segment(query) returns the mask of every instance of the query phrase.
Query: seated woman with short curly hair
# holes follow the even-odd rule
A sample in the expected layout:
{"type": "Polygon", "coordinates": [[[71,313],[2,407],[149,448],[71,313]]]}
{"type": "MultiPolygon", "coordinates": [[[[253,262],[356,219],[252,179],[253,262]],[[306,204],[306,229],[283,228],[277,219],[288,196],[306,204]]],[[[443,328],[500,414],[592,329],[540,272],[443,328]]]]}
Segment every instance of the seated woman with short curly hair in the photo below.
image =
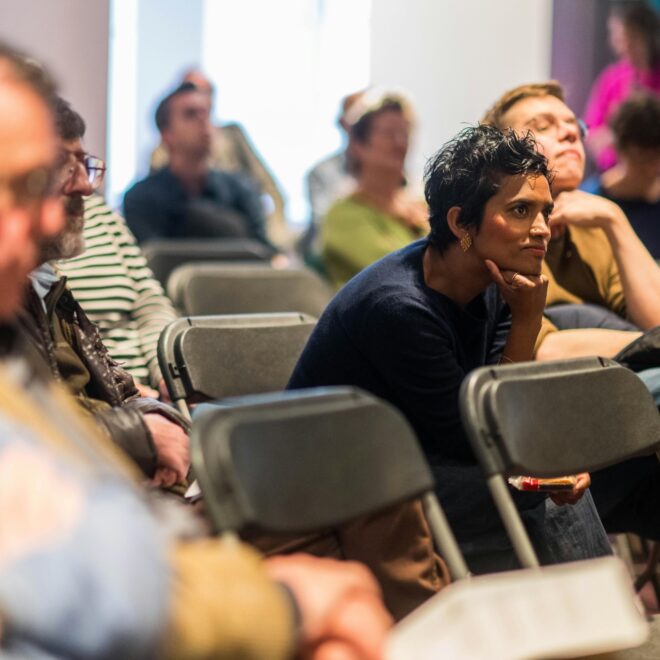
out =
{"type": "MultiPolygon", "coordinates": [[[[548,284],[540,270],[550,235],[548,219],[553,207],[547,161],[537,150],[533,139],[487,126],[465,129],[434,156],[427,166],[425,191],[430,213],[431,235],[383,258],[359,274],[340,291],[322,315],[291,377],[289,388],[335,385],[355,385],[389,401],[403,412],[416,431],[436,478],[436,490],[473,572],[512,568],[516,561],[461,423],[458,405],[459,388],[468,371],[490,363],[532,361],[536,344],[542,339],[541,323],[548,284]]],[[[542,561],[548,563],[604,555],[611,550],[588,491],[589,475],[580,475],[578,486],[564,497],[514,492],[513,496],[542,561]]]]}

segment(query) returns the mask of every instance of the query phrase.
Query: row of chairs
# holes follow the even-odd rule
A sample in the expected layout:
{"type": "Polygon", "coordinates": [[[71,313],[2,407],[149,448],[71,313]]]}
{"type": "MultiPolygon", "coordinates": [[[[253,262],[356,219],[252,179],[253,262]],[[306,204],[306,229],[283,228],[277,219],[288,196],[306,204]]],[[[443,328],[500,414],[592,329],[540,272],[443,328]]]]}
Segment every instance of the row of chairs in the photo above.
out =
{"type": "Polygon", "coordinates": [[[163,287],[166,287],[169,276],[179,266],[190,263],[214,263],[237,262],[268,263],[273,255],[272,249],[253,239],[221,238],[219,239],[183,239],[171,240],[159,239],[146,242],[142,247],[142,251],[153,274],[163,287]]]}
{"type": "Polygon", "coordinates": [[[172,397],[182,410],[190,396],[222,400],[220,405],[201,406],[192,437],[193,466],[218,531],[236,531],[255,526],[271,532],[307,532],[337,524],[395,502],[423,495],[431,528],[456,582],[399,626],[391,641],[390,658],[433,657],[442,649],[447,657],[482,657],[559,657],[636,646],[649,632],[636,608],[625,569],[615,558],[541,569],[503,479],[510,474],[558,475],[601,468],[630,456],[655,451],[660,445],[660,420],[652,398],[634,374],[609,361],[594,359],[478,369],[465,381],[460,395],[462,419],[522,565],[530,569],[508,575],[466,579],[467,568],[434,495],[432,476],[407,421],[389,405],[353,388],[335,388],[281,393],[315,320],[299,314],[180,319],[163,333],[159,347],[160,364],[172,397]],[[482,636],[477,642],[469,624],[447,626],[442,618],[452,614],[454,622],[474,621],[475,611],[498,622],[507,633],[482,636]],[[512,611],[503,602],[519,613],[540,608],[544,616],[527,615],[525,625],[510,629],[512,611]]]}
{"type": "Polygon", "coordinates": [[[327,284],[314,272],[306,268],[273,268],[266,264],[238,263],[198,263],[179,266],[169,276],[166,292],[175,305],[183,314],[193,316],[221,314],[299,312],[319,317],[331,299],[332,292],[327,284]]]}
{"type": "MultiPolygon", "coordinates": [[[[273,269],[267,261],[271,253],[262,245],[253,241],[240,239],[220,239],[213,241],[160,241],[148,244],[147,254],[153,266],[162,270],[165,264],[169,267],[168,290],[170,296],[183,314],[195,316],[210,314],[230,314],[264,312],[300,311],[315,317],[319,316],[332,296],[324,281],[308,269],[290,268],[281,270],[273,269]],[[207,264],[212,257],[215,261],[207,264]]],[[[660,598],[660,582],[656,572],[657,558],[660,554],[660,544],[652,543],[648,552],[647,568],[637,577],[636,588],[640,589],[647,581],[655,588],[656,598],[660,598]]],[[[630,558],[628,563],[632,566],[629,542],[624,534],[615,540],[619,554],[630,558]]],[[[638,539],[643,549],[649,545],[646,540],[638,539]]]]}
{"type": "Polygon", "coordinates": [[[208,240],[182,239],[150,241],[143,246],[143,252],[154,275],[159,280],[178,309],[185,315],[233,314],[275,312],[300,312],[319,317],[332,296],[331,288],[314,272],[305,268],[293,268],[273,269],[269,264],[274,252],[265,245],[251,239],[214,239],[208,240]]]}

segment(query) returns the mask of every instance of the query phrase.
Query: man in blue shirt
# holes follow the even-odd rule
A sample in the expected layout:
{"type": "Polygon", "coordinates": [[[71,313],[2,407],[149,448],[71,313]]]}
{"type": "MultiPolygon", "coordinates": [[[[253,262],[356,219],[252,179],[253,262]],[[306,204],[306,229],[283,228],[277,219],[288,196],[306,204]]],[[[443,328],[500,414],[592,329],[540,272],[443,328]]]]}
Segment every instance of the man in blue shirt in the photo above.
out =
{"type": "Polygon", "coordinates": [[[184,83],[163,99],[157,108],[155,121],[169,155],[169,165],[135,184],[125,195],[124,206],[126,221],[140,243],[153,239],[201,238],[214,237],[252,238],[273,247],[266,235],[264,210],[256,187],[248,178],[238,174],[212,169],[209,164],[212,133],[209,98],[191,83],[184,83]]]}

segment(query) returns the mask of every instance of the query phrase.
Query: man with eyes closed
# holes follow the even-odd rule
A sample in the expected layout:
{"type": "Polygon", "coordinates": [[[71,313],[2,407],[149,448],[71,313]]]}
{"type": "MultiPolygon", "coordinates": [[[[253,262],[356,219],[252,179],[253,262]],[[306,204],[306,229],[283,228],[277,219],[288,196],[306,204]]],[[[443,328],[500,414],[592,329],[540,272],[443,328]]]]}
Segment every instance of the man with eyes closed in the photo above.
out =
{"type": "MultiPolygon", "coordinates": [[[[563,91],[559,83],[551,82],[519,86],[503,94],[485,115],[484,121],[503,130],[510,128],[522,135],[531,131],[553,174],[552,189],[554,205],[550,223],[552,234],[542,272],[549,279],[546,315],[561,328],[561,332],[548,332],[537,347],[535,359],[555,359],[589,355],[612,357],[638,336],[637,332],[604,328],[637,328],[649,330],[660,324],[660,268],[636,234],[620,207],[610,200],[577,189],[583,178],[585,162],[582,125],[564,101],[563,91]]],[[[611,533],[633,533],[660,541],[660,462],[652,456],[635,458],[592,474],[591,493],[606,530],[611,533]]],[[[652,391],[654,369],[639,374],[652,391]]]]}
{"type": "MultiPolygon", "coordinates": [[[[383,258],[354,277],[334,298],[317,324],[288,384],[289,389],[329,385],[353,385],[371,392],[398,407],[414,427],[436,479],[436,491],[469,564],[476,573],[515,567],[515,559],[460,421],[458,398],[460,385],[469,371],[482,365],[533,360],[536,346],[553,330],[541,326],[548,282],[541,269],[550,236],[548,223],[553,207],[547,163],[532,138],[488,126],[465,129],[432,158],[426,167],[425,188],[431,230],[429,236],[383,258]]],[[[609,553],[607,540],[587,489],[589,475],[580,475],[576,488],[563,496],[552,494],[553,505],[543,495],[513,492],[513,497],[543,562],[548,563],[591,557],[609,553]]]]}
{"type": "MultiPolygon", "coordinates": [[[[542,153],[548,160],[553,177],[552,190],[555,204],[551,220],[552,236],[543,270],[549,281],[547,306],[587,303],[601,308],[602,327],[648,330],[660,324],[660,268],[635,233],[621,208],[610,200],[578,190],[584,174],[585,156],[583,142],[584,128],[564,101],[563,91],[559,83],[552,82],[523,85],[504,93],[485,115],[484,121],[501,129],[511,128],[521,133],[532,132],[542,153]]],[[[591,332],[579,333],[568,334],[556,333],[540,347],[537,358],[544,359],[584,354],[615,355],[633,337],[628,333],[591,332]]],[[[598,327],[567,323],[551,309],[548,316],[561,327],[598,327]]]]}

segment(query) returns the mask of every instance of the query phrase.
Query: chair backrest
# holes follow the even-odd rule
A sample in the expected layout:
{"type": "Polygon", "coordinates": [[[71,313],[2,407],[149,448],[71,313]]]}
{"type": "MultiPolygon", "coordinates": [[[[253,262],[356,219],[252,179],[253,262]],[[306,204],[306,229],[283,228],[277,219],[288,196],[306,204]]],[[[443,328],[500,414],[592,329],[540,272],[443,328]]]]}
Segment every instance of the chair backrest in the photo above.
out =
{"type": "Polygon", "coordinates": [[[327,284],[314,272],[303,268],[274,269],[260,264],[206,264],[182,266],[173,272],[168,283],[168,293],[176,306],[188,315],[294,312],[304,313],[318,318],[332,297],[332,293],[327,284]]]}
{"type": "Polygon", "coordinates": [[[200,240],[196,239],[162,240],[149,241],[142,246],[142,251],[154,275],[161,283],[165,287],[172,271],[180,265],[191,262],[239,261],[244,262],[268,262],[273,255],[273,250],[253,239],[221,238],[200,240]]]}
{"type": "Polygon", "coordinates": [[[541,363],[534,362],[481,368],[474,371],[463,382],[459,396],[462,421],[474,451],[486,475],[489,488],[520,561],[524,567],[538,567],[538,559],[512,499],[504,478],[508,475],[526,475],[538,477],[552,477],[600,469],[634,456],[651,453],[660,447],[660,417],[652,397],[640,379],[631,371],[603,358],[582,358],[541,363]]]}
{"type": "Polygon", "coordinates": [[[401,414],[388,404],[354,388],[318,388],[250,397],[227,402],[221,407],[208,406],[195,417],[195,427],[191,441],[193,466],[215,521],[221,529],[238,530],[252,526],[275,532],[302,533],[340,524],[353,518],[420,495],[433,488],[433,478],[412,430],[401,414]]]}
{"type": "Polygon", "coordinates": [[[184,400],[194,395],[208,399],[213,399],[283,390],[315,324],[315,319],[303,314],[274,314],[235,315],[180,318],[168,325],[161,334],[158,346],[159,365],[173,402],[184,400]]]}
{"type": "Polygon", "coordinates": [[[660,417],[650,394],[644,385],[634,373],[609,360],[598,358],[576,359],[479,368],[464,380],[460,395],[462,420],[476,454],[488,475],[499,472],[540,476],[554,476],[599,469],[633,456],[652,453],[660,446],[660,417]]]}
{"type": "Polygon", "coordinates": [[[222,405],[206,404],[196,409],[191,444],[192,465],[212,518],[218,530],[223,532],[254,528],[274,533],[305,533],[334,526],[424,494],[431,530],[454,578],[466,577],[467,567],[433,492],[433,477],[413,431],[401,413],[389,404],[355,388],[332,387],[274,393],[224,401],[222,405]]]}

